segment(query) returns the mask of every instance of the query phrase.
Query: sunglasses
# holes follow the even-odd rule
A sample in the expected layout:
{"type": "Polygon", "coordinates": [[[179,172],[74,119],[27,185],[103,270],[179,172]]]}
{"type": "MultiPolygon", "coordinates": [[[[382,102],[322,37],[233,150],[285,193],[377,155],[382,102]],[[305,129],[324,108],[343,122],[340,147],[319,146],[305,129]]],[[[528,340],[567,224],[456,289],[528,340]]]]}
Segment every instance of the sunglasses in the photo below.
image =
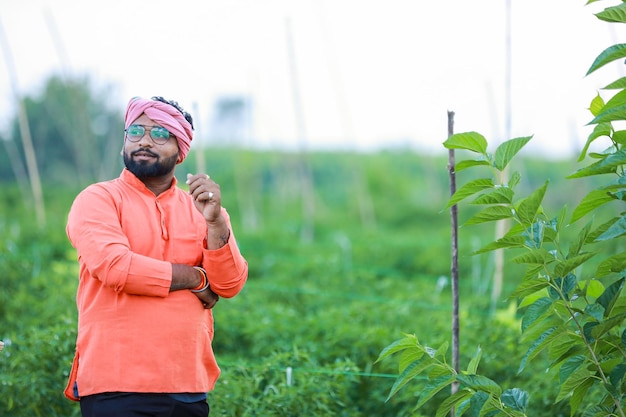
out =
{"type": "Polygon", "coordinates": [[[142,125],[134,124],[125,129],[126,135],[129,141],[134,142],[138,142],[145,134],[148,129],[150,137],[155,144],[162,145],[168,142],[168,141],[172,135],[168,130],[160,126],[148,126],[142,125]]]}

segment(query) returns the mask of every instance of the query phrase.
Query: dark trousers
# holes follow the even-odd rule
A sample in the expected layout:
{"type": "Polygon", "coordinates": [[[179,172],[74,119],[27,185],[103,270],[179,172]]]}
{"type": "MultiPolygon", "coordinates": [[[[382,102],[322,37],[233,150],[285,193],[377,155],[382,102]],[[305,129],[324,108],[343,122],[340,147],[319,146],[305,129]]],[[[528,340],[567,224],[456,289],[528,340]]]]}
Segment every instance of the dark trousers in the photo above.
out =
{"type": "Polygon", "coordinates": [[[209,414],[209,404],[205,401],[187,403],[179,401],[166,394],[122,393],[104,393],[81,397],[80,402],[81,413],[83,417],[145,417],[149,416],[154,417],[207,417],[209,414]]]}

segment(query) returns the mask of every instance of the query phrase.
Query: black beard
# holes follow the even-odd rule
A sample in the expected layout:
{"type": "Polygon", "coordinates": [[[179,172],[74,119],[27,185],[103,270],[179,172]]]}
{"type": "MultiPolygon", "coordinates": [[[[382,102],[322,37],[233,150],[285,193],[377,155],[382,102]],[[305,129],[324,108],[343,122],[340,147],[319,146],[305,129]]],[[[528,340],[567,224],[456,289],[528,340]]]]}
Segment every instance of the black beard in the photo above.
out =
{"type": "Polygon", "coordinates": [[[140,151],[134,151],[130,155],[125,152],[123,154],[124,163],[127,169],[140,179],[147,178],[161,177],[170,173],[173,171],[179,157],[178,153],[168,158],[161,160],[157,155],[157,160],[153,163],[146,161],[136,162],[132,157],[134,153],[140,151]]]}

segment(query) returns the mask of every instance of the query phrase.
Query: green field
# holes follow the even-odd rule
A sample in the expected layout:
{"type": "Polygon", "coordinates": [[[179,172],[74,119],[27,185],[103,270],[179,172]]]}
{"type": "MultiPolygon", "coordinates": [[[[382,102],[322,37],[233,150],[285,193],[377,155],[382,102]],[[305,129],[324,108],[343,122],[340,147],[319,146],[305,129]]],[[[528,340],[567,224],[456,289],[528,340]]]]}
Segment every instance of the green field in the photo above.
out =
{"type": "MultiPolygon", "coordinates": [[[[250,266],[249,282],[238,297],[220,301],[215,309],[216,329],[214,348],[223,373],[209,399],[214,416],[434,416],[437,402],[413,414],[420,387],[410,384],[386,403],[398,369],[393,359],[374,364],[382,349],[406,333],[416,334],[422,343],[435,346],[451,339],[450,254],[450,213],[444,208],[449,194],[447,159],[404,151],[369,154],[333,153],[294,154],[217,149],[206,153],[207,172],[222,185],[223,203],[230,213],[240,247],[250,266]],[[299,172],[309,172],[313,192],[303,198],[302,190],[308,189],[299,172]]],[[[46,226],[38,229],[32,204],[15,184],[5,183],[0,204],[0,274],[3,288],[0,294],[0,338],[7,344],[0,356],[0,414],[14,416],[78,416],[78,407],[61,396],[72,356],[76,322],[74,299],[78,276],[75,255],[64,234],[65,217],[77,188],[45,183],[46,226]]],[[[460,229],[460,331],[462,363],[480,346],[484,352],[480,371],[504,386],[522,388],[531,393],[529,416],[569,416],[568,404],[552,404],[559,387],[543,370],[542,362],[518,375],[519,360],[527,348],[520,341],[520,322],[514,300],[507,300],[507,295],[519,282],[521,269],[507,263],[503,294],[493,303],[490,297],[493,262],[489,255],[470,256],[470,252],[493,240],[493,226],[468,227],[460,229]]],[[[554,189],[569,188],[564,177],[575,169],[572,161],[539,161],[520,158],[516,166],[529,190],[549,178],[554,189]]],[[[545,200],[554,207],[577,204],[588,186],[579,179],[573,193],[554,192],[545,200]]],[[[195,169],[192,157],[176,170],[179,177],[195,169]]],[[[463,207],[459,215],[461,222],[472,214],[463,207]]],[[[468,180],[459,174],[459,184],[468,180]]]]}

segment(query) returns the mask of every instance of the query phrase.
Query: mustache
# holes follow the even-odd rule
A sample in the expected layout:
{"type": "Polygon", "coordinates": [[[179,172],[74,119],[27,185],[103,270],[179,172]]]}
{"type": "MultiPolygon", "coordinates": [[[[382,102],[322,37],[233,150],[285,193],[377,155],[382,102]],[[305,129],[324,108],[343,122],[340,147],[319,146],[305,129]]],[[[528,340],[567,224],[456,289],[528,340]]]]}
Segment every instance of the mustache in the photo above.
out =
{"type": "Polygon", "coordinates": [[[131,157],[136,155],[138,153],[144,153],[154,157],[157,157],[158,159],[158,155],[151,151],[147,149],[141,149],[139,150],[138,150],[131,152],[131,157]]]}

